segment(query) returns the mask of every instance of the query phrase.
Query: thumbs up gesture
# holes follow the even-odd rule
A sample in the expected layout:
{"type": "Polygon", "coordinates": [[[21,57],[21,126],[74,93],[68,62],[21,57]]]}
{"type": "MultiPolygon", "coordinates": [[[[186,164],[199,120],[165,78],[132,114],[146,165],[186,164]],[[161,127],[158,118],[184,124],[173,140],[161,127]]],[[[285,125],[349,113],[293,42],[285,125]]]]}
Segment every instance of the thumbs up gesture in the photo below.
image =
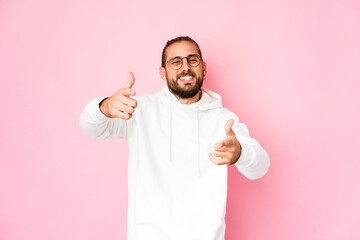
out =
{"type": "Polygon", "coordinates": [[[232,128],[234,121],[233,119],[229,119],[225,125],[225,128],[226,136],[224,140],[220,142],[215,144],[213,154],[209,152],[209,157],[212,162],[217,165],[227,165],[234,164],[239,159],[241,152],[242,149],[240,144],[237,139],[235,134],[232,129],[232,128]]]}
{"type": "Polygon", "coordinates": [[[120,118],[126,120],[131,118],[134,111],[137,106],[137,100],[130,97],[136,95],[136,93],[132,88],[135,82],[135,78],[133,72],[128,72],[127,83],[114,94],[110,97],[109,97],[102,101],[99,107],[103,114],[110,118],[120,118]]]}

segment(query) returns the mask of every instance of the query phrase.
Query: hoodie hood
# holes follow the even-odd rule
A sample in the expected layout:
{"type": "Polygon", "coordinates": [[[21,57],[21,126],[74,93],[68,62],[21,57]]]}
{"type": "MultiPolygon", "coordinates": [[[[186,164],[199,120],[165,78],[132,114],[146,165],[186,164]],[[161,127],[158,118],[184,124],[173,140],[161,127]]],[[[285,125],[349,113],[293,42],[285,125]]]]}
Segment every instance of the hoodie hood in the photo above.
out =
{"type": "Polygon", "coordinates": [[[169,152],[169,162],[173,161],[172,152],[172,140],[173,126],[172,122],[173,118],[172,116],[173,108],[180,108],[184,110],[194,111],[194,119],[195,131],[194,136],[196,144],[196,159],[197,173],[200,178],[200,147],[199,124],[199,112],[217,108],[222,108],[221,96],[218,94],[207,89],[201,88],[202,94],[200,100],[192,104],[182,104],[170,91],[167,86],[162,87],[161,95],[160,101],[164,104],[170,105],[169,106],[169,148],[168,146],[169,152]]]}
{"type": "Polygon", "coordinates": [[[222,104],[221,97],[220,95],[207,89],[203,88],[201,88],[202,94],[201,98],[199,101],[192,104],[183,104],[172,94],[168,88],[168,86],[167,85],[162,88],[161,92],[162,96],[160,101],[164,103],[169,102],[170,102],[182,108],[190,110],[194,110],[203,111],[218,108],[223,108],[222,104]]]}

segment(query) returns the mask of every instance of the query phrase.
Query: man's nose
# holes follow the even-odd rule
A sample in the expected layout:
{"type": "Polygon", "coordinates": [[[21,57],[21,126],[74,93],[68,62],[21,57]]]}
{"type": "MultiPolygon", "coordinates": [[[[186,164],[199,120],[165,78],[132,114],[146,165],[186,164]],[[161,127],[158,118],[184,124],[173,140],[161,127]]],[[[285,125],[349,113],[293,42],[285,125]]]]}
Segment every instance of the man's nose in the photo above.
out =
{"type": "Polygon", "coordinates": [[[190,69],[190,65],[188,63],[187,58],[183,58],[182,61],[183,61],[182,68],[184,72],[185,70],[185,72],[189,70],[190,69]]]}

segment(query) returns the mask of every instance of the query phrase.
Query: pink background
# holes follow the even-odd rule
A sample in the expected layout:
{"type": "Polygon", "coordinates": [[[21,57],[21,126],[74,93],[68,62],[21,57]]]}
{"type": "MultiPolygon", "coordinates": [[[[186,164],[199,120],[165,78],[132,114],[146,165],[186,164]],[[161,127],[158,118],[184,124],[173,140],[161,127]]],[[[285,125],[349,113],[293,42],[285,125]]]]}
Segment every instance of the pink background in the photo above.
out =
{"type": "Polygon", "coordinates": [[[224,105],[237,114],[248,127],[252,136],[256,138],[269,153],[272,163],[268,174],[262,179],[251,181],[240,174],[234,166],[229,167],[229,184],[226,240],[307,239],[360,239],[360,163],[359,159],[360,83],[360,1],[289,1],[285,0],[203,1],[110,1],[78,0],[54,1],[38,0],[20,1],[0,0],[0,100],[1,104],[0,133],[0,240],[91,240],[95,239],[126,240],[127,216],[127,149],[125,140],[102,141],[89,138],[78,126],[78,117],[88,101],[96,97],[112,94],[126,82],[126,71],[132,70],[136,78],[135,89],[139,95],[158,91],[164,84],[158,73],[162,48],[168,39],[181,35],[189,35],[200,43],[208,69],[205,86],[221,94],[224,105]]]}

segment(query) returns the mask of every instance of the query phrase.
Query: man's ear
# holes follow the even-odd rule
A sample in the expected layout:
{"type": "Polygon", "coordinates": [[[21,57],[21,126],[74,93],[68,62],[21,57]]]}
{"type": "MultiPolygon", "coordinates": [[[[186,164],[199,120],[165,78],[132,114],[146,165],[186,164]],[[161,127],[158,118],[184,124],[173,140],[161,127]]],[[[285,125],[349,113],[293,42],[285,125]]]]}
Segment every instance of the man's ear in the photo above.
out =
{"type": "Polygon", "coordinates": [[[201,63],[203,64],[203,72],[205,78],[207,72],[206,67],[206,62],[201,63]]]}
{"type": "Polygon", "coordinates": [[[166,71],[164,67],[160,67],[159,71],[160,77],[164,80],[166,80],[166,71]]]}

